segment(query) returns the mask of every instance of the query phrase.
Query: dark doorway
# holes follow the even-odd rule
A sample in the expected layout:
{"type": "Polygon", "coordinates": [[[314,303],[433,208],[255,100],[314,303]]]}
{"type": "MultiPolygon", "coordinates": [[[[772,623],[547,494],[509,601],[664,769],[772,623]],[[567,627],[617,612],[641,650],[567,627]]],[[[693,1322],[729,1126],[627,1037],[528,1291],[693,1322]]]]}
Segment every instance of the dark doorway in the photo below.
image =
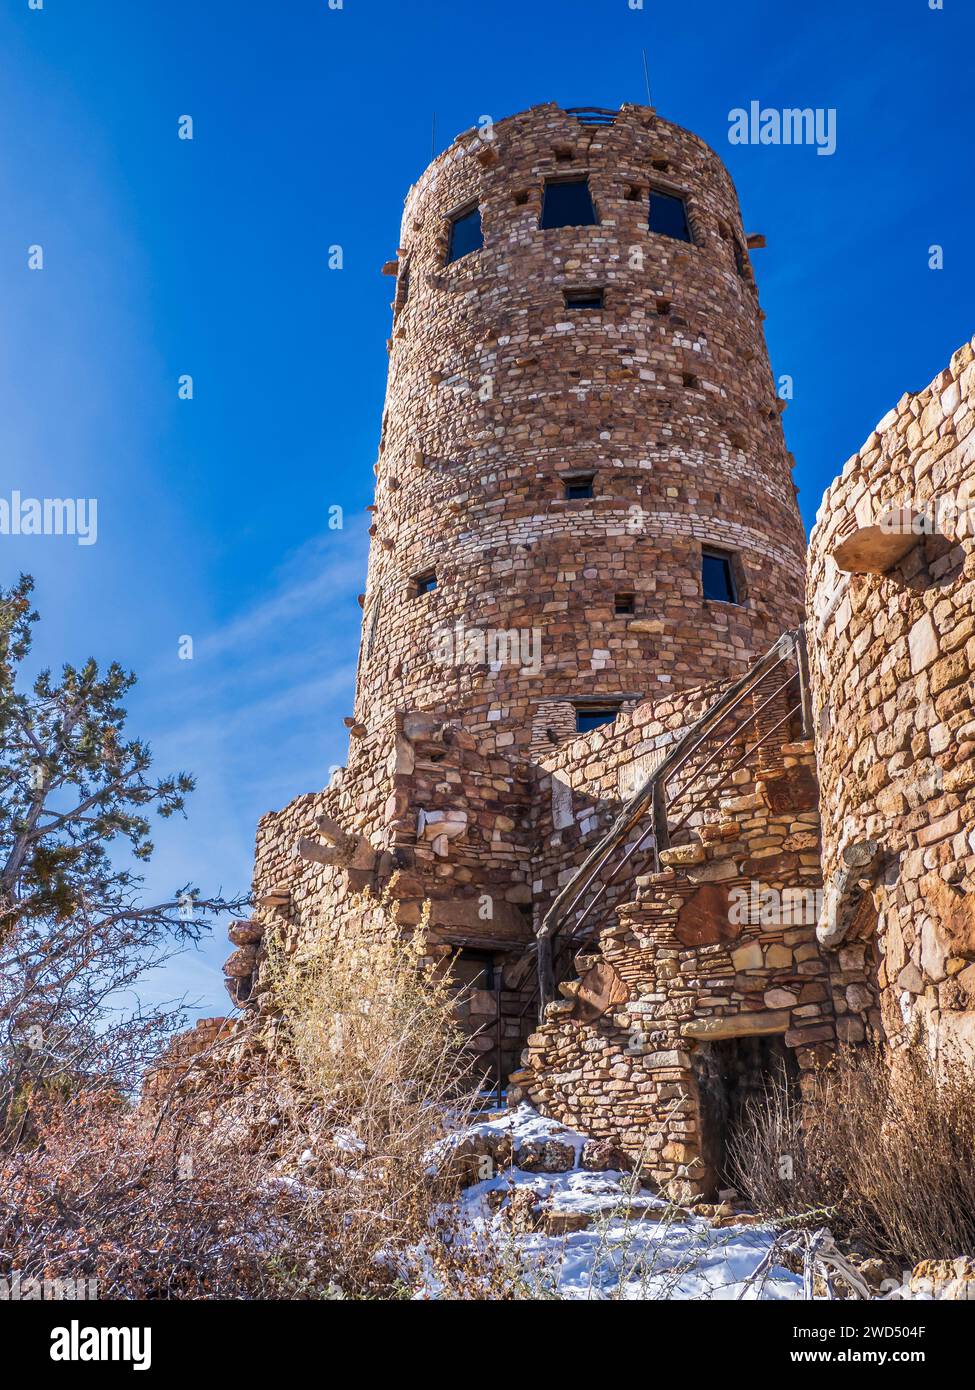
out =
{"type": "Polygon", "coordinates": [[[770,1087],[784,1084],[797,1095],[799,1071],[794,1051],[786,1046],[780,1035],[733,1038],[701,1044],[692,1057],[699,1096],[702,1157],[708,1171],[707,1181],[713,1197],[719,1189],[736,1185],[727,1173],[728,1146],[738,1131],[749,1103],[761,1105],[770,1087]]]}

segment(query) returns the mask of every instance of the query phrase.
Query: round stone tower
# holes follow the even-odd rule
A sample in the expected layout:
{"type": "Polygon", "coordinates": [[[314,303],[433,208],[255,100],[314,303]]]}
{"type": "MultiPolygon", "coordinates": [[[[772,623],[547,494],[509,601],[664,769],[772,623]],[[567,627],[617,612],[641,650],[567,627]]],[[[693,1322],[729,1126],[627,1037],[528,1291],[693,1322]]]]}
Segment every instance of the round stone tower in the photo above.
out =
{"type": "Polygon", "coordinates": [[[608,717],[622,703],[737,674],[801,617],[805,545],[736,192],[722,162],[699,138],[637,105],[615,112],[572,112],[548,103],[461,136],[431,164],[407,196],[399,249],[388,387],[381,437],[355,719],[365,732],[398,709],[457,717],[489,747],[524,753],[542,730],[551,742],[608,717]]]}

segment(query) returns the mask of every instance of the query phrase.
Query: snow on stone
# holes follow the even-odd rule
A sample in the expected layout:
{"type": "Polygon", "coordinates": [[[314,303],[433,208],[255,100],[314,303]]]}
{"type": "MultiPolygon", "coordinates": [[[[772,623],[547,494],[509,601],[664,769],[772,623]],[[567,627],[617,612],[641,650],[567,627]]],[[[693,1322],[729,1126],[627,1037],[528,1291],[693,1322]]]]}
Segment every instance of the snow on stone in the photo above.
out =
{"type": "Polygon", "coordinates": [[[536,1274],[536,1296],[578,1299],[794,1299],[802,1296],[802,1278],[775,1264],[764,1278],[754,1279],[776,1237],[771,1229],[745,1225],[720,1228],[647,1192],[630,1190],[632,1175],[616,1170],[593,1172],[577,1167],[588,1137],[540,1115],[524,1102],[511,1112],[478,1121],[453,1138],[458,1142],[509,1138],[515,1152],[528,1143],[551,1140],[573,1148],[576,1166],[565,1172],[526,1171],[516,1167],[499,1167],[493,1176],[468,1187],[457,1201],[460,1215],[478,1243],[512,1242],[536,1274]],[[522,1191],[524,1203],[541,1213],[541,1229],[518,1231],[511,1222],[522,1191]],[[588,1216],[591,1222],[583,1230],[570,1228],[588,1216]]]}

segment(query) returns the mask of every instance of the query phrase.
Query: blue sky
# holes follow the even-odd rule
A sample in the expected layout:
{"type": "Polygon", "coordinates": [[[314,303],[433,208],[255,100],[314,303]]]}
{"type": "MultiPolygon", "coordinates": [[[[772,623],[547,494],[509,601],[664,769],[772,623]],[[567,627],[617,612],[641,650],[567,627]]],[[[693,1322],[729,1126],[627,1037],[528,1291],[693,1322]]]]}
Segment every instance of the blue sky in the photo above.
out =
{"type": "MultiPolygon", "coordinates": [[[[0,20],[0,297],[0,495],[97,497],[98,543],[82,547],[67,537],[0,537],[0,579],[32,571],[42,616],[37,662],[115,658],[139,673],[129,728],[152,741],[160,770],[190,769],[200,779],[186,822],[161,824],[146,891],[161,896],[186,880],[230,892],[247,888],[257,816],[323,784],[347,748],[342,716],[350,712],[370,501],[384,387],[391,282],[378,273],[397,245],[402,196],[429,160],[434,111],[440,147],[486,114],[496,119],[540,101],[610,106],[645,100],[641,49],[647,48],[654,102],[663,116],[695,130],[723,156],[738,187],[747,229],[765,233],[769,248],[754,254],[774,371],[795,380],[785,425],[807,524],[833,475],[902,392],[924,387],[972,331],[970,99],[975,26],[970,0],[872,0],[735,0],[694,0],[630,9],[630,0],[413,1],[221,0],[181,7],[154,0],[6,0],[0,20]],[[836,108],[837,150],[729,145],[729,111],[750,103],[836,108]],[[44,246],[44,270],[27,270],[28,246],[44,246]],[[195,399],[178,400],[177,380],[192,373],[195,399]],[[193,142],[177,139],[179,117],[193,116],[193,142]],[[930,245],[944,246],[944,270],[928,269],[930,245]],[[328,247],[343,246],[344,269],[328,270],[328,247]],[[193,661],[178,659],[181,636],[194,638],[193,661]],[[332,507],[343,508],[344,527],[329,529],[332,507]]],[[[190,994],[202,1013],[224,1012],[222,932],[151,985],[153,992],[190,994]]]]}

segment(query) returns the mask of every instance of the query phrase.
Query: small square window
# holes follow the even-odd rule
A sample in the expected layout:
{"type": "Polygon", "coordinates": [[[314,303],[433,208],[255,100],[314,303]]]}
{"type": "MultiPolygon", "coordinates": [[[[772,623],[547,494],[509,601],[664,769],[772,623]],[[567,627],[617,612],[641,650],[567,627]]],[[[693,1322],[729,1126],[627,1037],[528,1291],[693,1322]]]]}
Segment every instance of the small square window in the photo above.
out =
{"type": "Polygon", "coordinates": [[[433,592],[437,587],[437,580],[436,573],[431,570],[422,573],[414,577],[412,583],[414,596],[417,597],[433,592]]]}
{"type": "Polygon", "coordinates": [[[616,593],[614,606],[616,615],[632,615],[635,611],[635,594],[631,592],[616,593]]]}
{"type": "Polygon", "coordinates": [[[566,480],[564,493],[566,500],[576,500],[594,497],[593,489],[594,475],[572,477],[566,480]]]}
{"type": "Polygon", "coordinates": [[[585,704],[576,706],[576,733],[584,733],[616,720],[620,708],[619,704],[609,704],[603,705],[585,704]]]}
{"type": "Polygon", "coordinates": [[[447,264],[451,263],[483,247],[480,207],[475,207],[452,217],[450,225],[450,234],[447,258],[447,264]]]}
{"type": "Polygon", "coordinates": [[[604,306],[604,290],[600,288],[591,290],[568,290],[564,291],[565,307],[570,310],[601,310],[604,306]]]}
{"type": "Polygon", "coordinates": [[[577,226],[598,225],[597,219],[589,188],[588,178],[551,181],[545,183],[540,227],[544,229],[577,226]]]}
{"type": "Polygon", "coordinates": [[[703,596],[706,600],[730,603],[739,603],[732,561],[732,556],[726,552],[715,550],[704,550],[702,556],[702,578],[703,596]]]}
{"type": "Polygon", "coordinates": [[[680,197],[651,189],[649,204],[649,228],[651,232],[687,242],[692,241],[684,199],[680,197]]]}

